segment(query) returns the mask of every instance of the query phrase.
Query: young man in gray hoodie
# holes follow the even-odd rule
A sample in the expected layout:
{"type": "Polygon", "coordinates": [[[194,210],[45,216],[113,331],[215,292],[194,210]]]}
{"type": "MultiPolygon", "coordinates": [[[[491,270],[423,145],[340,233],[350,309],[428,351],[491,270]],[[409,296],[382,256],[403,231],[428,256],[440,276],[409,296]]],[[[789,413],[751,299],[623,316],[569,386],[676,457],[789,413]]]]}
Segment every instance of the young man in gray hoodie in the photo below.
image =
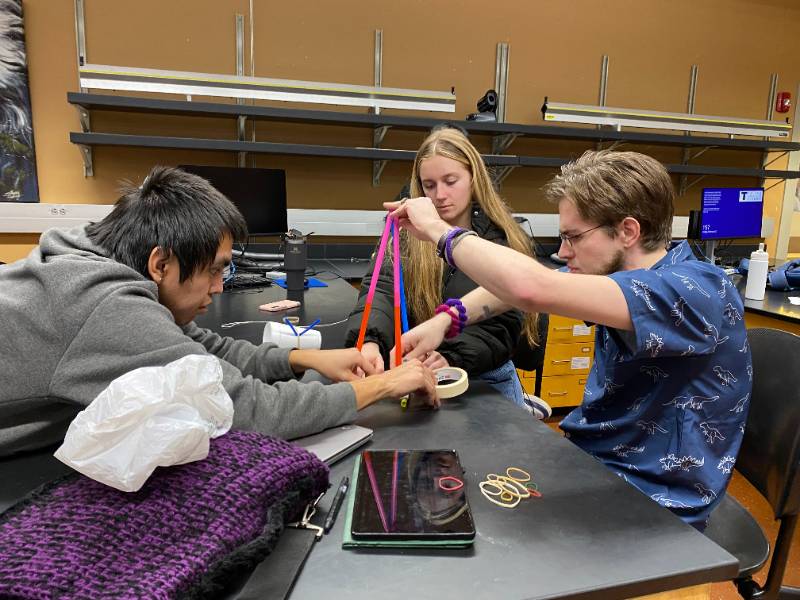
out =
{"type": "Polygon", "coordinates": [[[246,223],[236,207],[204,179],[173,168],[155,167],[140,188],[126,190],[105,219],[73,230],[49,230],[42,235],[39,246],[26,258],[0,268],[0,456],[44,447],[61,441],[71,420],[117,377],[139,367],[164,365],[189,354],[213,354],[221,361],[224,387],[234,402],[233,428],[254,430],[284,438],[299,437],[355,419],[356,411],[382,398],[397,398],[416,391],[438,406],[433,373],[416,360],[378,376],[357,350],[292,350],[227,338],[198,327],[193,321],[222,289],[223,272],[231,262],[233,241],[246,237],[246,223]],[[312,368],[336,383],[299,383],[296,378],[312,368]]]}

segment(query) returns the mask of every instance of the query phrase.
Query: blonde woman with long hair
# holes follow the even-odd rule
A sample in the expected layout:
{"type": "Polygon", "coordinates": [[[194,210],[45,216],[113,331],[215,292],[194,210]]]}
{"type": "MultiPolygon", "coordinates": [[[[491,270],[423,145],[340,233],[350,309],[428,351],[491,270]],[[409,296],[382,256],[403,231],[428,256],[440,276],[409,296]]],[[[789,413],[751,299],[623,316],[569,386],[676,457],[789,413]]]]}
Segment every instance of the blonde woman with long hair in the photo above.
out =
{"type": "MultiPolygon", "coordinates": [[[[421,145],[414,161],[410,185],[410,197],[426,196],[432,200],[440,217],[451,225],[468,229],[485,239],[531,255],[530,240],[515,221],[509,209],[496,192],[480,154],[461,131],[453,128],[442,128],[433,131],[421,145]]],[[[511,359],[520,338],[524,336],[532,346],[536,341],[536,315],[525,315],[517,310],[512,310],[465,328],[460,334],[444,341],[440,347],[426,356],[424,364],[433,369],[448,366],[461,367],[472,377],[482,377],[520,406],[525,406],[522,390],[511,359]]],[[[459,298],[478,286],[458,269],[447,267],[437,255],[436,244],[420,241],[402,232],[400,242],[409,324],[410,328],[433,316],[438,306],[450,298],[459,298]]],[[[394,346],[392,258],[387,248],[387,255],[381,269],[362,350],[366,358],[380,371],[389,365],[389,351],[394,346]]],[[[374,263],[363,280],[357,304],[349,319],[345,346],[355,346],[374,263]]]]}

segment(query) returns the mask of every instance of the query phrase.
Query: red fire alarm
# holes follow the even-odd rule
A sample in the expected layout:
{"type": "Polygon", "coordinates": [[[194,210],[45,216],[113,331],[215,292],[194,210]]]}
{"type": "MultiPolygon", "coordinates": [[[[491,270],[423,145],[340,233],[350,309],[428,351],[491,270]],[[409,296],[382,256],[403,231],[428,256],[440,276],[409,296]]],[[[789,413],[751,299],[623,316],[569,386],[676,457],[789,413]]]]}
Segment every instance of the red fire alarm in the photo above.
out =
{"type": "Polygon", "coordinates": [[[776,99],[776,103],[775,110],[779,113],[785,113],[790,111],[791,105],[791,92],[778,92],[776,99]]]}

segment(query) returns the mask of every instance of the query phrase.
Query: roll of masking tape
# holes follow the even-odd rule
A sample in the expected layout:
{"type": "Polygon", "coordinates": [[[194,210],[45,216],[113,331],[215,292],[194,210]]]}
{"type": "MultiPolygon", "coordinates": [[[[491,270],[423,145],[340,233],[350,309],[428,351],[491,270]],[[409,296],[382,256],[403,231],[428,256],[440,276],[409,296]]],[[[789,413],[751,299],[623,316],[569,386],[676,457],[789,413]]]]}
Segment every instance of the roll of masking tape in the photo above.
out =
{"type": "Polygon", "coordinates": [[[462,369],[454,367],[444,367],[434,370],[437,381],[436,387],[439,397],[443,399],[452,398],[464,393],[468,388],[468,374],[462,369]]]}

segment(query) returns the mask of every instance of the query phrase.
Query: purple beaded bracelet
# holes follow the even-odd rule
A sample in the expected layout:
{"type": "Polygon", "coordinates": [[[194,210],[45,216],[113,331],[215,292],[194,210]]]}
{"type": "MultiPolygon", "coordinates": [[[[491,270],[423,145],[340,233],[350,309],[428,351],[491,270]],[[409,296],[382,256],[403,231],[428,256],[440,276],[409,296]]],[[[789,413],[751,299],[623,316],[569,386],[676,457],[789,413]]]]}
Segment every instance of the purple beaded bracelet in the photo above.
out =
{"type": "Polygon", "coordinates": [[[455,337],[461,333],[466,326],[467,320],[467,311],[460,299],[450,298],[436,308],[435,313],[447,312],[451,319],[451,325],[444,338],[448,339],[455,337]],[[457,316],[449,309],[455,308],[457,312],[457,316]]]}

